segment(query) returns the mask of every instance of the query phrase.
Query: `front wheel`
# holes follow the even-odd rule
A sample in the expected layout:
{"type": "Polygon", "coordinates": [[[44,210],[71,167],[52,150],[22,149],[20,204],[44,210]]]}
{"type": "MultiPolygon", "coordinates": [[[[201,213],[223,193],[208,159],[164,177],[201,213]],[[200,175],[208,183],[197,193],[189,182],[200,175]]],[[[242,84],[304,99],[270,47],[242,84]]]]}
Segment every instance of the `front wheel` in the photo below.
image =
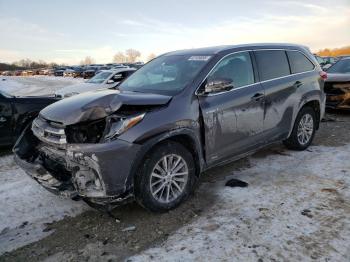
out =
{"type": "Polygon", "coordinates": [[[290,149],[297,150],[304,150],[312,143],[316,130],[316,115],[314,109],[310,107],[305,107],[300,110],[297,117],[291,134],[289,138],[284,141],[285,146],[290,149]]]}
{"type": "Polygon", "coordinates": [[[178,143],[174,142],[166,142],[154,148],[150,154],[145,160],[135,178],[135,197],[138,203],[147,209],[156,212],[163,212],[175,208],[189,196],[192,190],[196,178],[194,160],[192,155],[185,147],[178,143]]]}

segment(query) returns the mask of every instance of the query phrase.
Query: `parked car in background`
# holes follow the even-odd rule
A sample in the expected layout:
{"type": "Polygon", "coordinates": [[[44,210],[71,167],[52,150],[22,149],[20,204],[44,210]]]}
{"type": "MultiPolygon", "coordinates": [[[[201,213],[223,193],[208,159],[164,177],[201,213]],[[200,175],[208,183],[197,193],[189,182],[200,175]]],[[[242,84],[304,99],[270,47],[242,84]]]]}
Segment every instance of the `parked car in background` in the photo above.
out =
{"type": "Polygon", "coordinates": [[[82,77],[83,73],[85,69],[82,67],[75,67],[73,70],[72,77],[76,78],[78,77],[82,77]]]}
{"type": "Polygon", "coordinates": [[[48,69],[48,71],[47,75],[51,76],[55,76],[54,75],[55,70],[53,69],[48,69]]]}
{"type": "Polygon", "coordinates": [[[23,70],[22,72],[22,76],[31,76],[35,75],[35,72],[32,70],[23,70]]]}
{"type": "Polygon", "coordinates": [[[91,78],[94,76],[95,76],[96,72],[98,69],[98,67],[96,66],[89,66],[82,72],[82,76],[84,79],[91,78]]]}
{"type": "Polygon", "coordinates": [[[95,75],[105,70],[109,70],[112,68],[108,66],[101,66],[97,68],[99,69],[97,71],[96,69],[95,75]]]}
{"type": "Polygon", "coordinates": [[[112,70],[121,69],[126,69],[131,67],[124,65],[119,64],[121,65],[115,65],[111,67],[112,70]]]}
{"type": "Polygon", "coordinates": [[[52,103],[57,101],[57,99],[52,97],[19,97],[13,96],[8,94],[0,90],[0,146],[10,145],[14,144],[14,143],[25,127],[29,125],[34,118],[38,115],[39,111],[48,105],[52,103]]]}
{"type": "Polygon", "coordinates": [[[327,70],[327,74],[328,76],[326,81],[324,90],[327,96],[327,100],[326,107],[334,109],[350,109],[350,57],[345,57],[338,61],[327,70]]]}
{"type": "Polygon", "coordinates": [[[21,76],[22,74],[22,70],[17,70],[14,72],[14,76],[21,76]]]}
{"type": "Polygon", "coordinates": [[[39,71],[39,75],[49,75],[49,70],[51,69],[45,68],[44,69],[40,69],[39,71]]]}
{"type": "Polygon", "coordinates": [[[325,63],[324,59],[320,56],[315,54],[314,55],[314,56],[319,64],[321,65],[325,63]]]}
{"type": "Polygon", "coordinates": [[[323,70],[326,70],[333,64],[337,61],[337,58],[333,57],[323,57],[316,55],[314,55],[317,61],[320,65],[323,70]]]}
{"type": "Polygon", "coordinates": [[[63,77],[72,77],[73,75],[74,69],[70,68],[67,68],[63,73],[63,77]]]}
{"type": "Polygon", "coordinates": [[[3,76],[11,76],[12,75],[11,71],[4,71],[0,74],[3,76]]]}
{"type": "Polygon", "coordinates": [[[55,96],[58,98],[66,98],[77,94],[100,89],[115,88],[119,83],[123,81],[129,76],[137,70],[129,68],[128,69],[104,70],[97,74],[86,82],[73,85],[65,87],[55,92],[55,96]]]}
{"type": "Polygon", "coordinates": [[[201,172],[207,169],[242,157],[272,143],[283,141],[289,149],[304,150],[310,145],[324,113],[325,97],[323,92],[324,74],[316,60],[306,48],[297,45],[265,44],[252,44],[194,49],[172,52],[159,56],[138,70],[119,85],[117,90],[104,90],[86,93],[62,100],[45,108],[33,122],[32,129],[25,132],[14,148],[16,162],[33,178],[52,192],[74,198],[81,198],[93,205],[113,206],[133,198],[144,207],[153,211],[165,211],[176,207],[189,196],[201,172]]]}
{"type": "Polygon", "coordinates": [[[142,67],[144,64],[140,62],[134,64],[130,67],[138,69],[142,67]]]}
{"type": "Polygon", "coordinates": [[[85,69],[83,67],[73,66],[75,67],[70,67],[65,70],[63,74],[64,77],[72,77],[76,78],[77,77],[81,77],[83,72],[84,72],[85,69]]]}
{"type": "Polygon", "coordinates": [[[350,55],[340,55],[342,56],[338,56],[337,59],[339,60],[345,58],[349,58],[350,56],[350,55]]]}
{"type": "Polygon", "coordinates": [[[337,57],[325,56],[324,58],[323,56],[323,61],[324,59],[325,63],[329,64],[333,64],[339,59],[337,57]]]}
{"type": "Polygon", "coordinates": [[[65,67],[58,67],[56,68],[55,68],[53,73],[55,77],[56,76],[63,76],[64,72],[66,69],[65,67]]]}

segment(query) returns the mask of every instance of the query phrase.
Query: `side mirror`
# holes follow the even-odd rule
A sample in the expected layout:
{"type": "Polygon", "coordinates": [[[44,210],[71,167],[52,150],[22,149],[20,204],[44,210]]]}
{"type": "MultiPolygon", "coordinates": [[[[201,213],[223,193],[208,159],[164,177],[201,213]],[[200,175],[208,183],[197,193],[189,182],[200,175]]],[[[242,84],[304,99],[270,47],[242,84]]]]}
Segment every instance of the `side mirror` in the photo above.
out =
{"type": "Polygon", "coordinates": [[[108,84],[112,84],[116,82],[115,81],[111,79],[109,81],[108,79],[106,83],[108,84]]]}
{"type": "Polygon", "coordinates": [[[230,79],[215,79],[217,80],[212,80],[208,81],[204,88],[204,92],[205,94],[216,93],[230,90],[234,87],[233,85],[233,81],[230,79]]]}

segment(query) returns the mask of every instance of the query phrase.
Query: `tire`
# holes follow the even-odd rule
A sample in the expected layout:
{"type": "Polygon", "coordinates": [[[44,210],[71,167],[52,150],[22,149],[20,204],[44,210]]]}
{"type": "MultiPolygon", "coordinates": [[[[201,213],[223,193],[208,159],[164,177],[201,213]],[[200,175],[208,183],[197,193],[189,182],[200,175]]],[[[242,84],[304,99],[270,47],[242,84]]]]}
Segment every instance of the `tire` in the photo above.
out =
{"type": "Polygon", "coordinates": [[[283,141],[284,145],[289,149],[302,151],[309,147],[309,146],[312,142],[316,131],[316,115],[314,109],[310,107],[303,107],[298,114],[294,124],[292,132],[287,140],[283,141]],[[304,135],[301,135],[302,131],[302,126],[304,122],[304,131],[305,129],[304,135]],[[306,121],[312,121],[312,128],[310,122],[309,122],[306,126],[305,119],[306,121]],[[299,138],[298,136],[299,133],[299,138]]]}
{"type": "Polygon", "coordinates": [[[196,179],[194,160],[192,155],[185,147],[178,143],[169,141],[156,146],[147,156],[136,174],[134,185],[134,192],[136,201],[142,206],[147,209],[154,212],[164,212],[172,209],[176,207],[181,203],[186,200],[193,190],[196,179]],[[165,167],[164,165],[164,159],[167,159],[165,167]],[[175,165],[177,161],[179,161],[177,165],[175,165]],[[169,172],[165,172],[166,168],[169,172]],[[172,168],[174,171],[170,172],[172,168]],[[181,168],[177,170],[180,166],[181,168]]]}

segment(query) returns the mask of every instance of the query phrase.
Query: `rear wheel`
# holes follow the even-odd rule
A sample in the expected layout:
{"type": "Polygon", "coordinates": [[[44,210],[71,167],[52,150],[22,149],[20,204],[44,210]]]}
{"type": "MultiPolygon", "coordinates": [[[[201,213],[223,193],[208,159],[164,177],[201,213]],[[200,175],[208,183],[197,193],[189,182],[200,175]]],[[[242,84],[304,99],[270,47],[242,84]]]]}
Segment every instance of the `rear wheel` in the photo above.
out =
{"type": "Polygon", "coordinates": [[[135,196],[138,203],[147,209],[157,212],[167,211],[176,207],[188,197],[192,190],[195,178],[195,169],[193,157],[191,153],[186,148],[180,144],[175,142],[167,142],[158,146],[157,146],[145,160],[135,179],[135,196]]]}
{"type": "Polygon", "coordinates": [[[284,141],[285,146],[290,149],[297,150],[304,150],[312,143],[316,130],[316,115],[314,109],[310,107],[303,107],[300,111],[297,117],[291,134],[289,138],[284,141]]]}

